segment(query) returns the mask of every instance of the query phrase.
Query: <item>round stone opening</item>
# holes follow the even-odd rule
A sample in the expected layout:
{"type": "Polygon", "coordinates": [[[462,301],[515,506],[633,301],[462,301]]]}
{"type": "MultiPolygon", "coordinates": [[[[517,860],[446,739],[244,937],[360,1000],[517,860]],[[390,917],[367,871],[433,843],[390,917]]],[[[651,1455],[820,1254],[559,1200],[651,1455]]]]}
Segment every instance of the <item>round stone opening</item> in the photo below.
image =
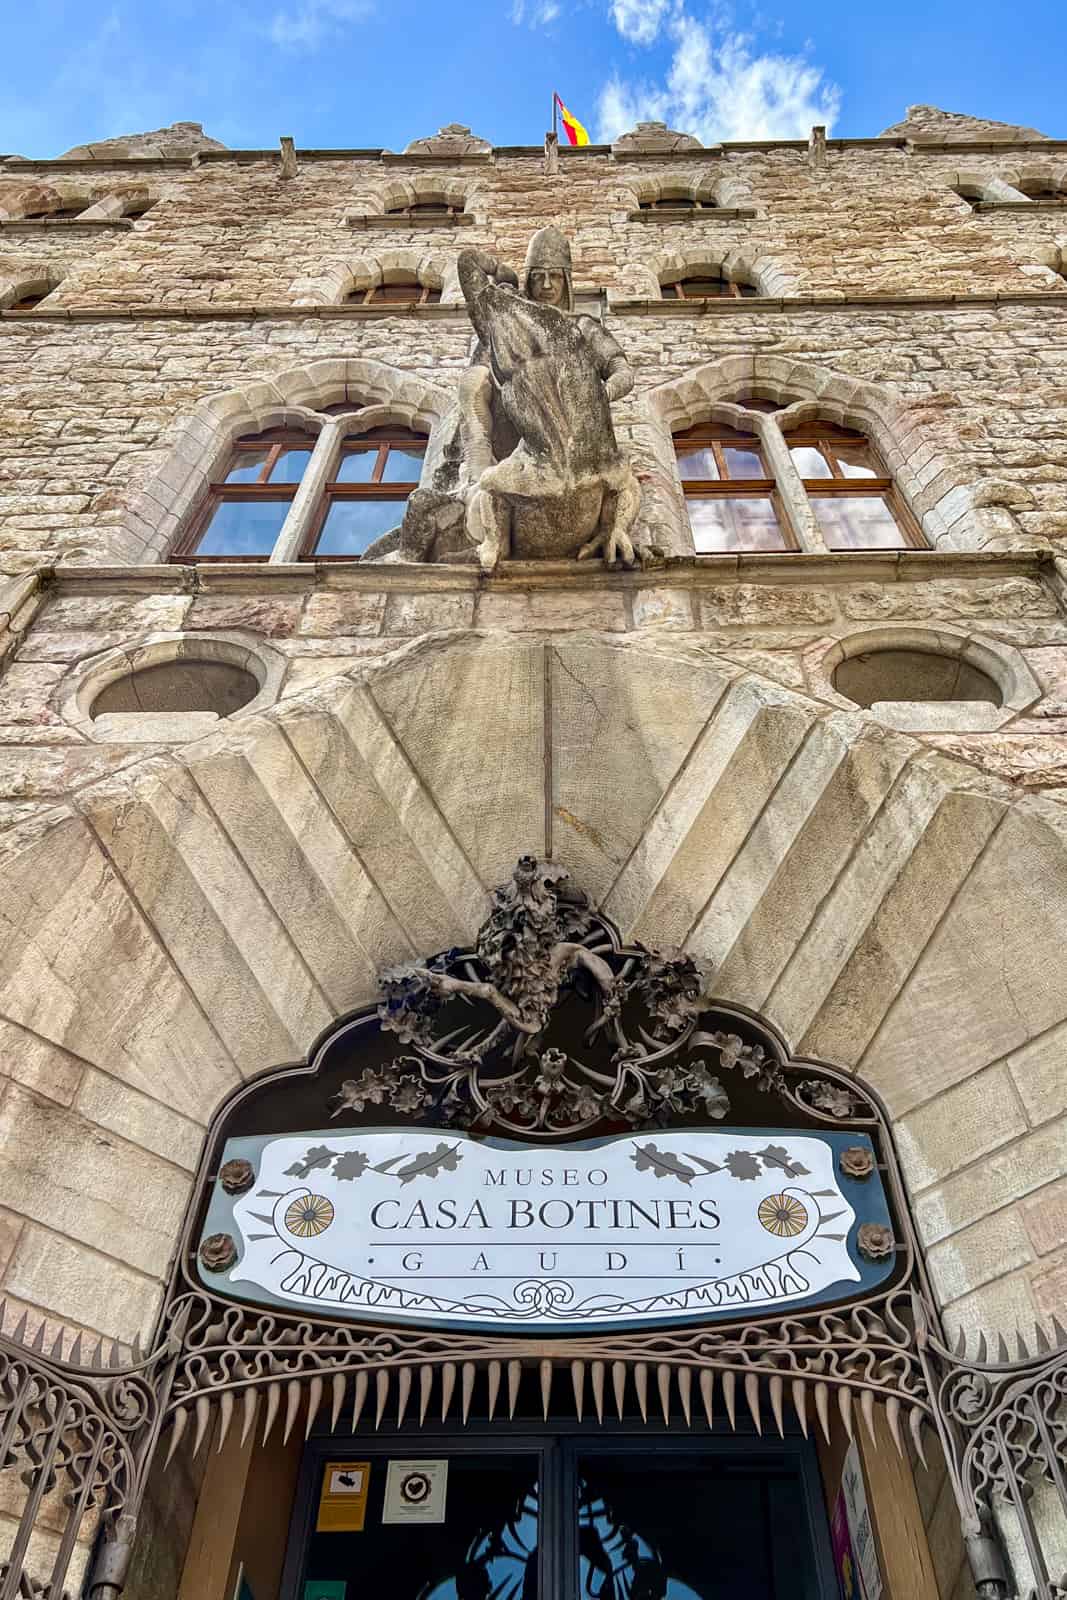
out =
{"type": "Polygon", "coordinates": [[[148,666],[120,677],[107,685],[93,701],[90,714],[93,719],[112,713],[135,714],[213,713],[220,718],[228,717],[255,698],[261,688],[256,677],[246,669],[225,661],[181,658],[148,666]]]}
{"type": "Polygon", "coordinates": [[[999,708],[1003,702],[1002,690],[993,678],[960,655],[915,649],[889,648],[851,655],[839,664],[833,674],[833,687],[837,692],[865,709],[881,703],[918,702],[983,702],[999,708]]]}

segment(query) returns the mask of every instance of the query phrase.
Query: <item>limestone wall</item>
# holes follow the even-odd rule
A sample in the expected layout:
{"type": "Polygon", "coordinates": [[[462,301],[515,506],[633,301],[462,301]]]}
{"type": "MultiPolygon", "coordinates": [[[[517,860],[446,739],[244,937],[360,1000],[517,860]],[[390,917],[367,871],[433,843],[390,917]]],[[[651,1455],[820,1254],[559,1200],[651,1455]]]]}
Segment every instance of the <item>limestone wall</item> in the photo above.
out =
{"type": "Polygon", "coordinates": [[[371,997],[380,964],[467,939],[483,918],[486,892],[524,851],[555,852],[630,937],[688,944],[717,964],[720,994],[767,1013],[796,1046],[856,1069],[884,1095],[893,1116],[930,1265],[951,1324],[1009,1326],[1062,1305],[1067,1269],[1065,1180],[1067,628],[1055,548],[1067,532],[1066,283],[1042,262],[1065,233],[1056,209],[974,211],[950,189],[962,171],[1012,183],[1028,170],[1058,171],[1059,147],[934,151],[892,141],[831,151],[822,170],[797,146],[616,162],[605,153],[563,158],[553,178],[533,153],[447,163],[305,157],[288,180],[273,156],[8,164],[0,176],[0,279],[49,263],[66,276],[37,311],[0,314],[0,546],[4,671],[0,679],[0,1205],[0,1287],[17,1313],[129,1340],[151,1328],[207,1119],[243,1076],[302,1054],[333,1017],[371,997]],[[191,418],[204,399],[276,379],[295,386],[314,362],[377,361],[447,398],[468,355],[469,324],[454,304],[386,316],[328,303],[357,258],[449,265],[461,244],[480,243],[519,264],[532,230],[551,219],[573,236],[579,286],[609,291],[608,322],[638,370],[638,391],[619,412],[621,437],[640,453],[693,372],[741,355],[752,372],[809,373],[819,394],[862,395],[898,453],[902,488],[931,510],[950,501],[956,518],[942,549],[896,556],[684,559],[634,577],[568,569],[501,573],[299,566],[197,572],[168,565],[144,528],[177,501],[191,418]],[[222,636],[276,663],[268,704],[183,742],[160,728],[103,738],[77,706],[83,684],[106,652],[222,636]],[[839,641],[902,627],[980,643],[1030,685],[995,724],[892,728],[835,697],[825,663],[839,641]],[[25,225],[15,217],[28,183],[98,199],[135,181],[160,199],[134,226],[25,225]],[[765,301],[675,308],[653,298],[658,271],[726,259],[763,280],[765,301]],[[467,187],[472,223],[420,228],[364,222],[413,181],[467,187]],[[731,216],[631,221],[637,201],[673,177],[712,187],[731,216]]]}

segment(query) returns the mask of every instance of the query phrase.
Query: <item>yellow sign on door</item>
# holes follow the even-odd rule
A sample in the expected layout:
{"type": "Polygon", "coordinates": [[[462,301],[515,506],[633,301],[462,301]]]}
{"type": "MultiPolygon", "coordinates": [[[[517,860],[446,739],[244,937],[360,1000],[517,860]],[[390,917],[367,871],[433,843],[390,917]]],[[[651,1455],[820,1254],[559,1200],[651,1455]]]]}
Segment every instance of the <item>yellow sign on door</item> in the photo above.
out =
{"type": "Polygon", "coordinates": [[[363,1531],[364,1525],[371,1467],[369,1462],[342,1461],[325,1463],[316,1527],[316,1532],[346,1532],[363,1531]]]}

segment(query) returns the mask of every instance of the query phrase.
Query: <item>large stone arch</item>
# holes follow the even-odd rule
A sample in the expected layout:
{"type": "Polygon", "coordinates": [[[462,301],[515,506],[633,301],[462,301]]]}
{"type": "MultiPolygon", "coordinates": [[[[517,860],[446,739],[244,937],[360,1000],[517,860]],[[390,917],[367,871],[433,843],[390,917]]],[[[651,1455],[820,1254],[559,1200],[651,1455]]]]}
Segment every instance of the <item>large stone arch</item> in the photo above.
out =
{"type": "Polygon", "coordinates": [[[346,402],[387,406],[393,418],[429,435],[451,403],[451,395],[418,375],[373,359],[339,358],[316,361],[209,396],[179,423],[166,460],[126,507],[117,536],[126,540],[126,560],[151,562],[165,559],[236,437],[289,423],[316,429],[322,421],[317,414],[324,407],[346,402]]]}
{"type": "Polygon", "coordinates": [[[796,1049],[858,1072],[889,1105],[938,1289],[953,1324],[1031,1319],[1063,1266],[1062,1250],[1037,1259],[1012,1253],[1027,1193],[1058,1175],[1065,1105],[1059,1059],[1067,1022],[1067,828],[1061,805],[1023,794],[914,740],[745,670],[701,640],[437,634],[340,673],[225,732],[135,764],[4,839],[0,1027],[14,1080],[0,1118],[7,1224],[16,1238],[5,1284],[18,1303],[129,1340],[153,1320],[203,1127],[230,1088],[266,1066],[299,1058],[335,1017],[372,998],[381,965],[466,942],[484,917],[487,892],[525,851],[559,859],[631,941],[684,946],[715,964],[715,995],[764,1015],[796,1049]]]}
{"type": "Polygon", "coordinates": [[[638,446],[655,478],[652,487],[670,527],[684,517],[674,460],[672,434],[708,419],[741,396],[776,402],[798,420],[814,415],[868,433],[932,547],[948,550],[1032,548],[1036,540],[1020,531],[1010,509],[1029,499],[1001,480],[978,480],[967,465],[944,409],[923,399],[908,400],[892,387],[818,364],[783,356],[743,354],[708,363],[652,389],[647,396],[650,424],[638,432],[638,446]]]}

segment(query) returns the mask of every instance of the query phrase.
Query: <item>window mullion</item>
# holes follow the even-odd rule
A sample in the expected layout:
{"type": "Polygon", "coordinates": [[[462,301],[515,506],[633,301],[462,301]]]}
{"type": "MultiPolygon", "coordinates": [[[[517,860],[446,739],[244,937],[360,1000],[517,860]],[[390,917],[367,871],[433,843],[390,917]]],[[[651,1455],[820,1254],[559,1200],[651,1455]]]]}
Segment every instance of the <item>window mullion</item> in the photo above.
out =
{"type": "Polygon", "coordinates": [[[800,550],[811,553],[827,553],[827,548],[816,517],[789,448],[774,416],[756,411],[753,417],[766,464],[775,481],[784,512],[800,550]]]}
{"type": "Polygon", "coordinates": [[[336,477],[336,466],[345,425],[351,422],[351,418],[333,417],[324,423],[269,560],[272,564],[296,561],[307,537],[310,526],[329,481],[336,477]]]}

